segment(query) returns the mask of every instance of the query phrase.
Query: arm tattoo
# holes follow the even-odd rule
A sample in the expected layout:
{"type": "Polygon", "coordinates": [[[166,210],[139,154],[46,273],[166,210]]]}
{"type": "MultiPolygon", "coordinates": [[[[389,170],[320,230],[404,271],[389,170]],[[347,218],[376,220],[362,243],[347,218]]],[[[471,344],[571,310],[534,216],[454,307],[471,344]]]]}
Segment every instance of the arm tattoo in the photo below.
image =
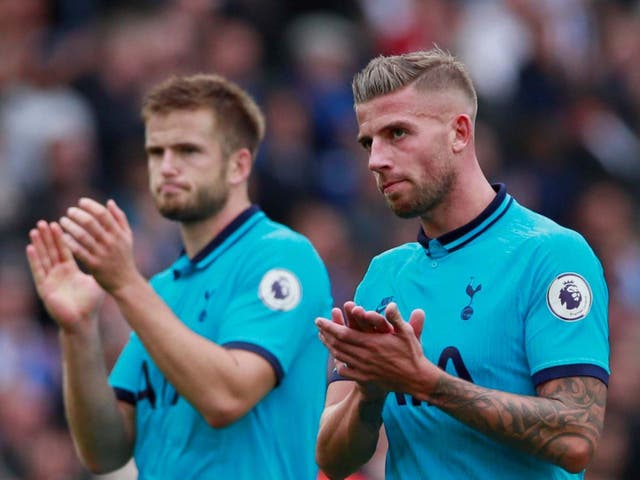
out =
{"type": "Polygon", "coordinates": [[[587,443],[592,454],[602,430],[606,400],[606,387],[600,380],[590,377],[569,377],[548,381],[537,388],[538,396],[522,396],[484,388],[456,378],[445,377],[440,380],[430,401],[451,416],[497,440],[546,459],[552,463],[561,464],[571,441],[577,438],[587,443]]]}

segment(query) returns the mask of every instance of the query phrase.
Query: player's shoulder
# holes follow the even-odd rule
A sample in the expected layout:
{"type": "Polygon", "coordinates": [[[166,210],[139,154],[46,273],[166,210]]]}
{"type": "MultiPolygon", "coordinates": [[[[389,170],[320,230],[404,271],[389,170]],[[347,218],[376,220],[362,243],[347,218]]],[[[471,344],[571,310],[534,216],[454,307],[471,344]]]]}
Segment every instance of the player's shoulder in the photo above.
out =
{"type": "Polygon", "coordinates": [[[324,265],[318,253],[309,238],[304,235],[281,223],[273,220],[266,216],[255,226],[251,233],[251,237],[246,245],[240,245],[240,248],[252,250],[260,255],[252,255],[257,262],[259,258],[266,259],[283,259],[290,263],[305,263],[309,269],[314,265],[324,265]]]}
{"type": "Polygon", "coordinates": [[[587,244],[585,238],[577,231],[561,225],[552,219],[519,204],[517,203],[513,207],[514,221],[513,231],[527,237],[532,237],[536,240],[542,242],[576,243],[587,244]],[[526,229],[518,230],[518,226],[526,227],[526,229]]]}
{"type": "Polygon", "coordinates": [[[526,240],[528,245],[536,248],[557,246],[560,247],[578,247],[592,250],[585,238],[577,231],[561,225],[552,219],[519,204],[515,203],[513,210],[513,218],[510,228],[514,235],[519,236],[526,240]]]}
{"type": "Polygon", "coordinates": [[[256,227],[254,241],[259,242],[266,248],[291,248],[302,251],[307,250],[315,251],[311,242],[306,236],[279,222],[273,220],[265,216],[262,220],[256,227]]]}
{"type": "Polygon", "coordinates": [[[410,262],[418,255],[424,252],[424,248],[417,242],[409,242],[387,250],[373,257],[370,267],[375,268],[394,268],[394,272],[406,263],[410,262]]]}

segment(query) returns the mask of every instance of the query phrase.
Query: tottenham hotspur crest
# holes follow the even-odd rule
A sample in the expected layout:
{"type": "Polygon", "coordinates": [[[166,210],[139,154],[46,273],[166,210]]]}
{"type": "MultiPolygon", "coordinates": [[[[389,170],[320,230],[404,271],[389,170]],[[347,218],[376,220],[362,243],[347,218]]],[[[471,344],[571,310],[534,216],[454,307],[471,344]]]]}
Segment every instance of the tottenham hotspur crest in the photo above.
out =
{"type": "Polygon", "coordinates": [[[287,311],[293,309],[300,303],[302,291],[300,283],[298,279],[292,272],[282,269],[273,269],[264,274],[259,286],[259,297],[266,306],[273,310],[287,311]]]}
{"type": "Polygon", "coordinates": [[[581,276],[575,273],[564,273],[555,278],[548,287],[547,294],[547,304],[551,312],[557,317],[565,321],[576,321],[582,319],[589,313],[592,303],[592,295],[590,287],[586,280],[581,276]]]}

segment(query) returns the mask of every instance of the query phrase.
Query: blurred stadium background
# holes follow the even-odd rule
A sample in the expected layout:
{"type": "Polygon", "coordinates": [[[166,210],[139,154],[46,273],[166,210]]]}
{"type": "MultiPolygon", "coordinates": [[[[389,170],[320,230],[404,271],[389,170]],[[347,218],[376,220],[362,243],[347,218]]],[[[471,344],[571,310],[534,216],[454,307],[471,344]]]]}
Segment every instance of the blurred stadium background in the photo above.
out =
{"type": "MultiPolygon", "coordinates": [[[[172,73],[219,72],[250,90],[266,112],[269,131],[255,168],[253,197],[269,215],[309,235],[330,269],[336,304],[350,298],[371,256],[398,243],[416,238],[418,222],[395,220],[376,191],[356,142],[350,78],[372,55],[441,46],[467,62],[480,94],[477,154],[491,181],[504,182],[520,202],[584,234],[603,262],[610,287],[611,364],[613,369],[604,435],[587,480],[637,480],[640,476],[640,155],[640,0],[0,0],[0,480],[128,480],[136,477],[132,466],[107,476],[91,476],[77,463],[63,417],[56,330],[36,299],[23,255],[28,230],[38,218],[57,219],[80,195],[115,199],[125,208],[135,231],[137,261],[147,276],[166,266],[180,252],[176,228],[156,214],[147,192],[142,123],[138,117],[140,95],[150,85],[172,73]]],[[[106,302],[101,320],[109,366],[113,363],[129,332],[113,304],[106,302]]],[[[384,445],[358,478],[382,480],[384,445]]]]}

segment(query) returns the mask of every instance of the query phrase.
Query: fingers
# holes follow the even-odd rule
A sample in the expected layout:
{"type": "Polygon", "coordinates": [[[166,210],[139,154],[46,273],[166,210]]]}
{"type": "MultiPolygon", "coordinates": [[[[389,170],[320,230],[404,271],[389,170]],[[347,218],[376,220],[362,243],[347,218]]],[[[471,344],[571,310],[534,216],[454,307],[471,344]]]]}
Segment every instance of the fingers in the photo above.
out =
{"type": "Polygon", "coordinates": [[[383,316],[374,311],[366,311],[362,306],[357,306],[351,302],[347,302],[345,305],[345,312],[347,315],[349,327],[363,332],[372,333],[391,333],[393,329],[383,316]]]}
{"type": "Polygon", "coordinates": [[[44,280],[54,266],[61,262],[74,261],[74,257],[87,264],[93,256],[102,253],[110,237],[121,232],[125,228],[130,230],[124,213],[113,200],[109,200],[106,207],[89,198],[81,198],[78,202],[78,206],[70,207],[60,221],[48,223],[41,219],[29,233],[30,243],[26,248],[26,254],[32,274],[36,282],[44,280]]]}
{"type": "Polygon", "coordinates": [[[44,221],[39,221],[37,224],[39,235],[42,240],[42,244],[45,250],[44,254],[47,258],[50,265],[55,265],[60,261],[56,245],[51,230],[51,225],[44,221]]]}
{"type": "Polygon", "coordinates": [[[349,304],[345,304],[345,313],[347,317],[347,324],[350,328],[361,331],[366,331],[367,329],[366,323],[364,323],[362,317],[365,310],[357,306],[353,303],[349,304]]]}
{"type": "Polygon", "coordinates": [[[60,225],[56,222],[52,222],[50,225],[51,231],[59,259],[63,262],[68,261],[72,261],[73,257],[68,245],[65,240],[65,236],[63,231],[60,225]]]}
{"type": "Polygon", "coordinates": [[[398,309],[397,304],[393,302],[388,305],[383,316],[373,311],[366,311],[361,307],[349,302],[345,304],[344,313],[338,308],[334,308],[331,313],[331,320],[320,317],[315,320],[318,328],[320,337],[324,344],[329,348],[336,348],[340,345],[347,345],[360,346],[367,345],[371,340],[368,335],[375,334],[403,333],[406,335],[411,333],[420,341],[424,323],[425,315],[423,309],[416,309],[412,311],[408,322],[404,321],[398,309]]]}
{"type": "Polygon", "coordinates": [[[394,328],[387,320],[384,316],[372,311],[373,312],[366,312],[366,318],[368,323],[372,328],[375,333],[394,333],[394,328]]]}
{"type": "Polygon", "coordinates": [[[48,230],[48,224],[43,221],[39,221],[34,229],[30,230],[29,234],[32,248],[30,249],[32,258],[37,262],[44,275],[51,269],[52,265],[43,236],[44,232],[48,230]]]}
{"type": "Polygon", "coordinates": [[[344,303],[343,308],[345,316],[345,325],[350,327],[355,326],[355,320],[352,320],[353,313],[352,312],[354,308],[357,305],[352,301],[348,301],[344,303]]]}
{"type": "Polygon", "coordinates": [[[122,221],[127,229],[129,227],[123,212],[119,209],[113,200],[108,201],[107,207],[89,198],[81,198],[78,202],[78,206],[69,208],[66,215],[60,219],[60,224],[67,236],[66,243],[74,255],[85,258],[89,255],[98,253],[100,246],[104,244],[109,234],[121,229],[122,221]]]}
{"type": "Polygon", "coordinates": [[[345,319],[342,312],[339,308],[333,308],[331,312],[332,321],[337,324],[340,325],[346,325],[345,319]]]}
{"type": "Polygon", "coordinates": [[[405,322],[400,313],[396,303],[392,302],[388,304],[385,310],[385,317],[387,320],[393,327],[396,332],[401,331],[405,326],[405,322]]]}
{"type": "Polygon", "coordinates": [[[31,243],[26,246],[26,254],[31,272],[37,287],[45,280],[51,269],[58,264],[73,260],[71,253],[65,243],[64,238],[64,234],[59,224],[55,222],[49,223],[42,220],[36,224],[36,228],[30,230],[29,234],[31,243]]]}
{"type": "Polygon", "coordinates": [[[89,214],[90,218],[94,221],[88,223],[89,228],[93,228],[100,227],[99,232],[105,231],[109,232],[115,230],[117,223],[112,213],[109,208],[90,198],[83,197],[78,202],[78,207],[83,211],[89,214]]]}
{"type": "Polygon", "coordinates": [[[131,231],[131,230],[125,213],[119,207],[113,199],[109,199],[104,206],[94,200],[87,198],[81,198],[78,203],[79,207],[92,215],[98,222],[101,227],[107,232],[113,232],[117,230],[131,231]]]}
{"type": "Polygon", "coordinates": [[[107,208],[115,220],[118,225],[123,229],[130,230],[130,227],[127,218],[125,214],[119,207],[114,200],[110,199],[107,203],[107,208]]]}
{"type": "Polygon", "coordinates": [[[409,323],[413,329],[417,339],[420,341],[424,325],[425,317],[425,312],[421,309],[416,309],[412,311],[410,316],[409,323]]]}
{"type": "Polygon", "coordinates": [[[37,288],[39,289],[39,285],[43,282],[46,276],[46,272],[42,262],[35,246],[32,243],[27,245],[26,249],[26,253],[30,269],[35,283],[37,288]]]}
{"type": "Polygon", "coordinates": [[[94,236],[85,230],[85,228],[71,218],[81,221],[79,217],[84,217],[89,214],[73,207],[68,210],[68,216],[63,216],[60,220],[59,224],[67,235],[65,239],[68,246],[75,256],[84,261],[89,256],[97,251],[98,244],[94,236]]]}
{"type": "MultiPolygon", "coordinates": [[[[320,317],[316,318],[315,323],[319,331],[320,338],[325,345],[330,348],[339,343],[343,344],[358,345],[366,345],[367,341],[363,336],[362,332],[360,332],[335,321],[320,317]]],[[[332,311],[332,318],[334,314],[332,311]]]]}

